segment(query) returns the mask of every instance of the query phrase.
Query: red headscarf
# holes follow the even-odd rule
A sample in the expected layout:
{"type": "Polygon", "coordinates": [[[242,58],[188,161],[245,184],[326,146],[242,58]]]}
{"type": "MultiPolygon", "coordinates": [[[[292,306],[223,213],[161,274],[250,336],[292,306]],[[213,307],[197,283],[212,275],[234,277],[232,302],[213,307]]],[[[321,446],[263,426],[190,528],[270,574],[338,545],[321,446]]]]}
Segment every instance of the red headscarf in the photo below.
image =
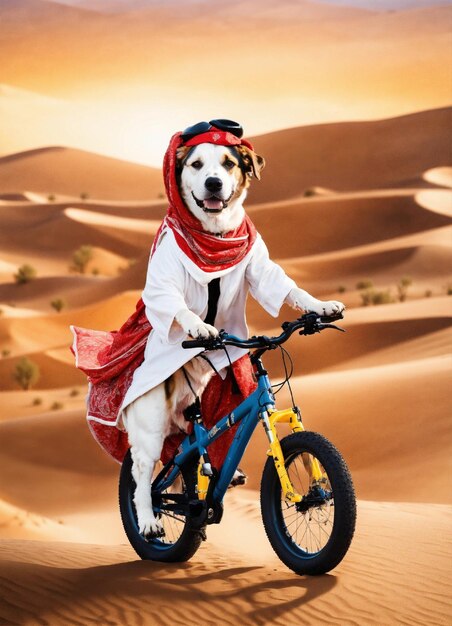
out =
{"type": "Polygon", "coordinates": [[[182,139],[182,133],[178,132],[172,137],[164,158],[163,167],[164,180],[169,203],[167,215],[162,226],[166,225],[170,227],[174,233],[177,244],[190,259],[204,271],[209,272],[226,269],[240,262],[250,250],[256,238],[256,230],[250,218],[246,216],[238,228],[219,237],[204,231],[201,223],[188,209],[181,198],[176,177],[177,157],[177,149],[183,145],[192,146],[207,143],[229,146],[236,145],[245,145],[252,149],[251,144],[245,140],[241,140],[230,133],[214,130],[196,136],[185,143],[182,139]]]}

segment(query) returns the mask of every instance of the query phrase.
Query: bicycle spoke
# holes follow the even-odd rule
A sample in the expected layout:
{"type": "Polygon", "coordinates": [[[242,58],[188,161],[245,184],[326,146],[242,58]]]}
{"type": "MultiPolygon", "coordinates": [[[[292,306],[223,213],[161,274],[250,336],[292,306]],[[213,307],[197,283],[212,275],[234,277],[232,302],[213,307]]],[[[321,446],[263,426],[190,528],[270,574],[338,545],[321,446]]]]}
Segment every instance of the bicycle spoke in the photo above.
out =
{"type": "Polygon", "coordinates": [[[315,554],[322,550],[330,539],[334,522],[334,503],[330,481],[323,467],[317,459],[309,454],[306,466],[301,455],[309,453],[303,452],[286,461],[287,471],[295,491],[303,497],[301,504],[288,503],[281,499],[281,511],[286,533],[297,547],[308,554],[315,554]],[[317,460],[322,476],[322,480],[318,482],[313,480],[311,472],[312,466],[317,460]],[[323,492],[329,495],[322,505],[321,500],[323,492]]]}

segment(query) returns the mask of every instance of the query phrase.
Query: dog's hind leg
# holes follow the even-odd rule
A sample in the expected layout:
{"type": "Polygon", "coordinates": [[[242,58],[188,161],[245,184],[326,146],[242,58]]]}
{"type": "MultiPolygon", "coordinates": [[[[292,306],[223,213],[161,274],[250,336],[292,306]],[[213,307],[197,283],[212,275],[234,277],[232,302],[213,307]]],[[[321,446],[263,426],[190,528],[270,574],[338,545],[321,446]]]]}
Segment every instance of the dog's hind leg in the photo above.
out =
{"type": "Polygon", "coordinates": [[[124,422],[127,429],[133,463],[132,473],[136,486],[134,500],[140,533],[147,539],[164,535],[163,525],[155,518],[152,506],[151,495],[151,483],[155,465],[160,458],[167,427],[167,410],[163,385],[159,385],[136,400],[125,409],[124,422]]]}

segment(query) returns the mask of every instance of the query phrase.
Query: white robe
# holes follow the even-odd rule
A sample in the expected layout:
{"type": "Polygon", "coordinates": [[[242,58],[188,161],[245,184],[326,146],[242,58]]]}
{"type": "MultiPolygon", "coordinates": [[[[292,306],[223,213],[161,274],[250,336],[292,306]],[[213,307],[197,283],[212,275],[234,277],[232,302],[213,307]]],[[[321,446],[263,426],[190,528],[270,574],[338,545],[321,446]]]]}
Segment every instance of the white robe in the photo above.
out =
{"type": "MultiPolygon", "coordinates": [[[[160,234],[159,242],[149,262],[146,283],[142,296],[148,318],[153,328],[147,341],[143,363],[135,370],[132,381],[119,412],[119,425],[122,411],[133,401],[162,382],[203,349],[182,349],[181,342],[188,338],[175,320],[175,315],[186,307],[203,319],[207,316],[208,296],[208,282],[220,276],[220,293],[214,326],[218,329],[222,329],[241,338],[248,338],[245,309],[248,290],[270,315],[276,317],[287,295],[297,284],[284,273],[281,267],[270,260],[267,248],[259,234],[247,255],[237,264],[227,269],[213,272],[204,272],[185,255],[176,242],[172,232],[169,228],[160,234]]],[[[211,351],[208,356],[218,372],[229,364],[224,351],[211,351]]],[[[236,347],[227,348],[232,363],[248,352],[236,347]]]]}

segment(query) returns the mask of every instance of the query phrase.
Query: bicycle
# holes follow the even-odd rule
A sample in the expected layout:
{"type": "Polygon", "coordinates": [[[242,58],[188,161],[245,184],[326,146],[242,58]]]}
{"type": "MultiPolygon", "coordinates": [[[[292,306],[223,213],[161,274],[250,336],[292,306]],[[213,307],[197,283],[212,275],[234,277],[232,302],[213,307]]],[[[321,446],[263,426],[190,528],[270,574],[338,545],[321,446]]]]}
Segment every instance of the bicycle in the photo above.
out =
{"type": "Polygon", "coordinates": [[[269,440],[269,450],[261,481],[260,501],[263,524],[270,543],[280,560],[297,574],[321,575],[336,567],[344,557],[352,541],[356,519],[356,501],[351,475],[338,450],[321,434],[304,430],[299,408],[295,406],[286,410],[277,410],[270,380],[261,359],[265,351],[281,347],[287,378],[279,385],[290,384],[282,346],[296,330],[301,335],[310,335],[328,328],[343,330],[330,322],[341,319],[342,315],[326,318],[308,312],[294,321],[282,323],[283,332],[278,337],[256,336],[243,340],[222,330],[217,338],[190,340],[182,342],[184,348],[202,347],[208,350],[226,349],[228,345],[256,350],[250,356],[257,382],[257,389],[233,411],[221,419],[209,430],[204,427],[198,403],[191,406],[185,417],[193,423],[193,432],[185,437],[176,454],[155,476],[150,490],[155,514],[163,521],[165,536],[146,541],[139,532],[133,498],[135,487],[131,471],[132,461],[129,449],[122,465],[119,483],[119,503],[124,528],[130,543],[141,558],[166,562],[181,562],[191,558],[205,539],[207,526],[221,521],[223,510],[223,498],[258,422],[262,423],[269,440]],[[235,424],[239,424],[222,468],[218,472],[211,466],[207,449],[209,445],[235,424]],[[293,433],[279,440],[276,427],[277,423],[288,423],[293,433]]]}

